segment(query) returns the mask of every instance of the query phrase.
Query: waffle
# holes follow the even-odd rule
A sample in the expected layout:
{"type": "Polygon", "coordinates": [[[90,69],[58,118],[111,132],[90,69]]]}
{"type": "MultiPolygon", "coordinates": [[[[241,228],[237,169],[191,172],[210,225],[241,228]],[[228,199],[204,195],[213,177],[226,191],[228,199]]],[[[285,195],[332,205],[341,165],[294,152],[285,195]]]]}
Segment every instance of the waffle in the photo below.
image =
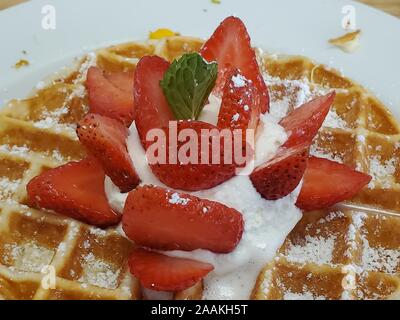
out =
{"type": "MultiPolygon", "coordinates": [[[[134,70],[136,64],[143,55],[157,54],[171,60],[186,52],[197,51],[203,43],[197,39],[174,37],[166,40],[142,43],[135,42],[103,49],[88,55],[77,63],[66,75],[47,84],[40,82],[31,98],[11,101],[1,110],[0,117],[0,290],[0,298],[12,299],[137,299],[141,297],[138,281],[132,277],[127,269],[127,260],[134,245],[118,232],[117,228],[105,230],[94,228],[65,217],[28,207],[26,185],[32,178],[47,170],[70,161],[82,159],[86,152],[79,142],[75,133],[76,123],[88,112],[87,95],[84,85],[88,68],[95,64],[109,71],[125,71],[134,70]],[[49,279],[53,274],[55,278],[54,284],[49,279]]],[[[192,297],[201,297],[201,284],[189,290],[175,294],[178,299],[188,299],[192,297]]]]}
{"type": "Polygon", "coordinates": [[[400,217],[353,208],[338,208],[329,210],[310,212],[305,213],[303,218],[287,238],[275,259],[266,268],[260,278],[254,294],[255,299],[323,300],[352,299],[360,300],[371,299],[400,299],[400,231],[400,217]]]}
{"type": "MultiPolygon", "coordinates": [[[[70,73],[45,85],[40,83],[31,98],[24,100],[13,100],[0,111],[0,297],[7,299],[137,299],[141,297],[139,284],[128,272],[126,262],[133,245],[120,234],[118,228],[101,230],[49,212],[41,211],[28,207],[26,185],[31,178],[48,169],[85,156],[85,151],[77,139],[75,132],[75,123],[88,111],[86,91],[84,85],[87,69],[94,64],[108,71],[133,71],[141,56],[155,54],[171,61],[187,52],[198,51],[203,42],[195,38],[175,36],[155,41],[133,42],[102,49],[81,59],[70,73]],[[47,276],[50,269],[55,275],[55,285],[49,287],[47,276]]],[[[268,74],[265,81],[269,82],[271,98],[275,105],[284,100],[289,107],[270,110],[273,115],[281,117],[300,104],[301,99],[308,99],[334,88],[339,92],[330,119],[317,138],[313,148],[313,153],[343,162],[366,172],[374,171],[374,181],[353,201],[358,204],[394,210],[400,206],[400,199],[397,189],[397,172],[391,168],[397,166],[397,148],[398,126],[384,106],[362,88],[331,70],[301,57],[288,57],[280,58],[260,54],[259,58],[268,74]],[[389,176],[384,174],[382,168],[390,172],[389,176]]],[[[254,292],[254,299],[285,298],[273,290],[266,279],[277,279],[277,275],[265,277],[273,271],[282,270],[281,277],[286,279],[285,268],[290,265],[285,254],[291,240],[296,239],[296,234],[303,234],[306,223],[313,215],[305,213],[304,218],[289,237],[275,261],[262,272],[254,292]]],[[[380,279],[386,283],[397,284],[397,278],[385,270],[374,271],[366,270],[369,276],[375,273],[381,277],[365,280],[364,291],[380,279]]],[[[175,294],[176,299],[201,299],[202,283],[192,288],[175,294]]],[[[323,277],[332,273],[346,262],[342,261],[330,265],[314,266],[317,275],[323,277]]],[[[382,237],[377,237],[375,246],[387,244],[382,237]]],[[[387,226],[384,231],[390,230],[395,240],[395,229],[387,226]]],[[[345,211],[344,215],[350,219],[353,213],[345,211]]],[[[393,246],[390,250],[398,250],[399,242],[393,246]]],[[[299,285],[304,282],[299,275],[297,279],[299,285]]],[[[314,287],[319,288],[321,280],[314,287]]]]}
{"type": "Polygon", "coordinates": [[[357,197],[335,209],[312,212],[303,212],[303,218],[287,238],[275,259],[261,273],[253,294],[254,299],[381,299],[400,298],[400,205],[400,188],[398,176],[400,139],[399,126],[390,112],[364,88],[327,67],[317,65],[303,57],[284,57],[268,56],[263,59],[273,103],[277,110],[271,110],[271,114],[286,114],[279,106],[284,99],[288,100],[288,110],[314,97],[335,89],[337,93],[333,106],[310,151],[313,155],[337,161],[373,176],[371,183],[360,192],[357,197]]]}

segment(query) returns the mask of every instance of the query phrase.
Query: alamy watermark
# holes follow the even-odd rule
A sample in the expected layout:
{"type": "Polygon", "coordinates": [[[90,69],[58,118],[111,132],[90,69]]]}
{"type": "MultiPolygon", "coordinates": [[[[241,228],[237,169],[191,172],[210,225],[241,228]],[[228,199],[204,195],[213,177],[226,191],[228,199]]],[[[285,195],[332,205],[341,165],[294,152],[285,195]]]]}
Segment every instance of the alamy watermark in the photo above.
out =
{"type": "Polygon", "coordinates": [[[235,165],[237,168],[237,174],[247,174],[245,169],[254,162],[255,129],[233,129],[203,128],[200,130],[196,130],[190,127],[182,128],[178,128],[179,123],[175,121],[171,121],[167,129],[153,129],[149,130],[146,136],[147,147],[146,154],[149,165],[175,164],[186,165],[235,165]]]}
{"type": "Polygon", "coordinates": [[[41,287],[46,290],[53,289],[53,290],[56,289],[56,271],[54,266],[46,265],[41,270],[41,274],[43,274],[43,276],[41,282],[41,287]]]}
{"type": "Polygon", "coordinates": [[[56,10],[54,6],[52,5],[46,5],[41,8],[42,19],[41,20],[41,27],[45,30],[55,30],[57,21],[56,20],[56,10]]]}
{"type": "Polygon", "coordinates": [[[352,30],[353,31],[357,29],[357,25],[356,8],[352,5],[346,5],[342,7],[342,14],[344,15],[341,22],[342,24],[343,29],[351,31],[349,30],[352,30]]]}

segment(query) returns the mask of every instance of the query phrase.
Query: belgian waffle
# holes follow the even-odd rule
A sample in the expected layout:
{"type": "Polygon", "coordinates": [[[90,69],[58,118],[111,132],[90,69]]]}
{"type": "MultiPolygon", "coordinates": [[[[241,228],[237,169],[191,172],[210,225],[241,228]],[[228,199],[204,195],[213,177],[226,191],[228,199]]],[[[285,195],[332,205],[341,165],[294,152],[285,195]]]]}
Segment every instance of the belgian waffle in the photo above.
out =
{"type": "Polygon", "coordinates": [[[331,69],[314,63],[303,57],[270,57],[265,57],[265,67],[268,74],[267,79],[270,83],[271,97],[279,108],[279,100],[290,99],[289,107],[298,105],[299,99],[306,99],[327,91],[335,89],[337,94],[334,104],[312,147],[311,154],[346,164],[371,175],[374,179],[356,198],[336,209],[303,213],[303,218],[287,238],[274,261],[269,264],[261,274],[254,291],[254,298],[259,299],[376,299],[399,298],[400,290],[400,247],[399,182],[398,177],[400,137],[398,124],[391,113],[365,89],[331,69]]]}
{"type": "Polygon", "coordinates": [[[260,278],[254,294],[255,299],[363,299],[399,299],[400,295],[400,239],[399,235],[400,217],[386,214],[347,208],[341,208],[324,211],[307,212],[301,221],[287,238],[283,246],[273,262],[268,265],[260,278]]]}
{"type": "MultiPolygon", "coordinates": [[[[0,185],[0,295],[7,299],[135,299],[140,298],[140,289],[136,280],[129,275],[126,261],[132,247],[131,243],[118,233],[118,229],[100,230],[54,214],[28,207],[25,188],[28,180],[46,170],[72,160],[80,159],[86,154],[75,134],[75,124],[87,111],[87,99],[84,84],[88,67],[95,64],[108,71],[132,71],[140,58],[145,55],[157,54],[171,61],[186,52],[198,51],[203,42],[194,38],[175,36],[155,41],[133,42],[99,50],[81,60],[68,76],[58,79],[39,89],[29,99],[12,101],[2,109],[0,116],[0,185]],[[49,288],[44,284],[49,266],[54,268],[56,278],[55,287],[49,288]]],[[[335,159],[372,174],[375,180],[356,198],[355,202],[385,209],[398,210],[400,198],[397,183],[397,153],[398,125],[383,105],[361,87],[324,66],[317,65],[302,57],[277,58],[269,55],[260,55],[270,87],[271,100],[277,105],[286,98],[288,107],[270,111],[278,116],[282,116],[298,105],[300,96],[307,99],[330,89],[337,89],[338,93],[333,109],[324,128],[317,138],[313,148],[314,154],[335,159]]],[[[285,253],[291,243],[298,246],[296,234],[305,234],[309,220],[316,214],[305,213],[304,218],[288,238],[277,258],[261,275],[254,292],[254,298],[285,298],[284,294],[275,293],[267,279],[278,279],[275,275],[267,277],[272,271],[280,270],[283,278],[288,279],[284,267],[289,266],[285,253]]],[[[176,299],[201,298],[202,285],[198,284],[194,288],[175,294],[176,299]]],[[[327,275],[351,260],[315,266],[317,273],[327,275]]],[[[399,252],[400,241],[388,244],[383,237],[376,236],[375,247],[399,252]]],[[[396,228],[386,225],[392,221],[398,222],[394,216],[387,220],[382,220],[379,215],[377,221],[385,221],[385,232],[391,231],[391,238],[396,239],[396,228]]],[[[396,276],[383,269],[375,272],[382,275],[380,279],[398,284],[396,276]]],[[[352,219],[352,210],[343,213],[348,222],[352,219]]],[[[298,285],[304,284],[304,279],[296,277],[298,285]]],[[[349,292],[349,297],[359,297],[353,292],[349,292]]],[[[379,298],[390,295],[380,294],[372,297],[379,298]]],[[[373,285],[375,278],[363,287],[373,285]]],[[[323,286],[319,279],[314,286],[323,286]]],[[[354,259],[356,266],[362,268],[361,264],[354,259]]],[[[376,271],[366,269],[369,275],[376,271]]],[[[300,294],[293,289],[292,294],[300,294]]]]}
{"type": "MultiPolygon", "coordinates": [[[[132,277],[127,269],[127,259],[133,245],[115,229],[102,230],[88,226],[70,219],[28,207],[26,185],[31,179],[46,170],[73,160],[80,160],[86,152],[79,142],[75,133],[75,126],[88,110],[86,91],[84,84],[88,68],[95,64],[109,71],[134,70],[136,62],[144,55],[156,54],[171,60],[185,52],[197,51],[203,42],[195,39],[177,37],[158,41],[143,43],[131,43],[100,50],[83,58],[67,76],[53,81],[47,85],[38,84],[39,89],[28,99],[11,101],[1,110],[0,119],[0,297],[7,299],[136,299],[141,296],[138,282],[132,277]],[[55,276],[54,286],[49,279],[53,272],[55,276]]],[[[176,293],[177,298],[199,297],[199,284],[195,290],[176,293]]]]}

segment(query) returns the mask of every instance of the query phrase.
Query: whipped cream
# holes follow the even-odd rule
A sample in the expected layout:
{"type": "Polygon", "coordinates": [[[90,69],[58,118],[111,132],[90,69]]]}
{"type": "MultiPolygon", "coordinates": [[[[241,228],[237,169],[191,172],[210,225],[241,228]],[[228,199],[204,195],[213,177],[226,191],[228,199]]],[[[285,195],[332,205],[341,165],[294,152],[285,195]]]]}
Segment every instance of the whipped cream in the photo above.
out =
{"type": "MultiPolygon", "coordinates": [[[[288,196],[277,201],[267,201],[255,190],[248,175],[239,175],[212,189],[189,193],[198,197],[219,202],[235,209],[242,213],[244,221],[244,232],[240,242],[233,252],[226,254],[216,254],[207,250],[196,250],[191,252],[177,251],[168,251],[163,254],[176,257],[183,257],[211,263],[215,268],[204,280],[205,286],[204,299],[249,299],[257,278],[264,265],[271,261],[289,233],[301,218],[301,212],[295,205],[299,189],[288,196]]],[[[276,120],[267,115],[263,115],[257,132],[256,143],[256,165],[260,164],[273,157],[280,146],[288,139],[284,129],[276,123],[276,120]]],[[[130,156],[143,185],[154,185],[165,187],[152,172],[147,162],[145,151],[141,144],[135,123],[131,127],[127,143],[130,156]]],[[[121,194],[118,189],[108,177],[105,181],[105,190],[110,204],[118,213],[122,211],[128,194],[121,194]]],[[[221,102],[219,98],[211,95],[208,105],[204,108],[199,120],[216,124],[221,102]]],[[[254,166],[253,162],[248,166],[254,166]]]]}

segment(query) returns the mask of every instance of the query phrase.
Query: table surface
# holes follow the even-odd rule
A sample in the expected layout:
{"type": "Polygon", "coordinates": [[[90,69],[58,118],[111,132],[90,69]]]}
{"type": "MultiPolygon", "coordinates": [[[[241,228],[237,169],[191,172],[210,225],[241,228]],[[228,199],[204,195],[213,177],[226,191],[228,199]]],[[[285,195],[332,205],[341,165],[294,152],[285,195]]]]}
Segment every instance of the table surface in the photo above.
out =
{"type": "Polygon", "coordinates": [[[359,1],[382,10],[395,16],[400,17],[400,0],[357,0],[359,1]]]}
{"type": "MultiPolygon", "coordinates": [[[[364,3],[375,7],[382,10],[395,16],[400,17],[400,0],[357,0],[364,3]]],[[[17,4],[27,1],[28,0],[0,0],[0,10],[4,9],[17,4]]],[[[229,0],[224,0],[227,1],[229,0]]]]}

